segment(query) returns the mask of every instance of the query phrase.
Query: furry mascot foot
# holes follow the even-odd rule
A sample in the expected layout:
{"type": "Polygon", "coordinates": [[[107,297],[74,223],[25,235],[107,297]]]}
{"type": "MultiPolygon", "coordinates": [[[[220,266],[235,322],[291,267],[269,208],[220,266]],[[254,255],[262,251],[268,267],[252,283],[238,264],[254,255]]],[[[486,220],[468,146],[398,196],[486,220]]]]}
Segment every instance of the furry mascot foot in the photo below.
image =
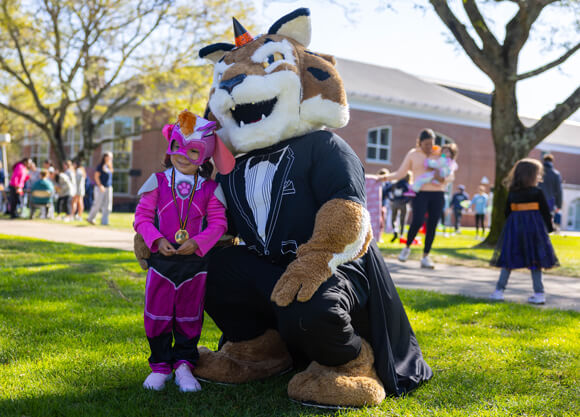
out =
{"type": "Polygon", "coordinates": [[[363,340],[360,354],[357,358],[343,365],[334,367],[325,366],[313,361],[306,370],[295,375],[290,381],[288,387],[288,395],[292,399],[314,405],[345,406],[357,407],[378,405],[385,399],[386,395],[384,388],[374,368],[374,357],[371,346],[363,340]]]}
{"type": "Polygon", "coordinates": [[[199,360],[194,370],[194,375],[202,379],[217,382],[231,384],[238,384],[268,377],[279,374],[291,368],[292,360],[278,332],[270,329],[260,336],[252,340],[240,342],[226,342],[220,350],[215,352],[203,347],[199,347],[199,360]]]}

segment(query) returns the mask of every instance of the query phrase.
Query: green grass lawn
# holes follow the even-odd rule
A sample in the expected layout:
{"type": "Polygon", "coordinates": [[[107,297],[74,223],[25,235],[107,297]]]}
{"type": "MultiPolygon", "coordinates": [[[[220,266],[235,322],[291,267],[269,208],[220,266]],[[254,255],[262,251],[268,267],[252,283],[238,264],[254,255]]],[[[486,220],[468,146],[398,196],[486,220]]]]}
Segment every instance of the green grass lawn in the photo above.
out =
{"type": "MultiPolygon", "coordinates": [[[[492,256],[493,248],[481,245],[480,241],[476,240],[474,228],[463,228],[461,234],[446,236],[439,232],[434,241],[431,252],[431,256],[434,262],[479,267],[490,267],[489,262],[492,256]]],[[[565,276],[580,277],[580,236],[571,236],[551,234],[550,237],[561,266],[551,269],[548,273],[565,276]]],[[[397,258],[404,245],[398,242],[391,243],[392,234],[383,234],[379,247],[385,256],[397,258]]],[[[413,245],[410,258],[419,260],[422,255],[424,236],[419,233],[420,245],[413,245]]]]}
{"type": "MultiPolygon", "coordinates": [[[[0,235],[0,416],[315,416],[319,415],[362,416],[486,416],[531,415],[580,416],[580,333],[580,313],[545,309],[510,303],[490,303],[480,300],[421,291],[399,290],[426,359],[436,373],[432,380],[407,397],[386,399],[380,407],[332,413],[303,407],[287,400],[286,385],[292,374],[244,385],[231,387],[204,383],[201,393],[181,394],[172,382],[164,392],[146,392],[141,385],[149,370],[147,365],[148,345],[144,335],[142,313],[145,275],[128,252],[10,237],[0,235]]],[[[201,342],[215,349],[220,333],[207,317],[201,342]]]]}

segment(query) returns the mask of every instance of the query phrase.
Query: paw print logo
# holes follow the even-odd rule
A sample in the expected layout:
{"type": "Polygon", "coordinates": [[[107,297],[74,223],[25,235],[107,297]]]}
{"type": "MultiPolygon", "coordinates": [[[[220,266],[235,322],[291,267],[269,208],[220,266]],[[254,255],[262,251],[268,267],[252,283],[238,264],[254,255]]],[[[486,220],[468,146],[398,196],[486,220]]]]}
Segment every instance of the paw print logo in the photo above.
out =
{"type": "Polygon", "coordinates": [[[189,196],[190,192],[191,192],[192,186],[190,183],[183,181],[184,182],[180,182],[177,186],[177,190],[179,194],[182,198],[189,196]]]}

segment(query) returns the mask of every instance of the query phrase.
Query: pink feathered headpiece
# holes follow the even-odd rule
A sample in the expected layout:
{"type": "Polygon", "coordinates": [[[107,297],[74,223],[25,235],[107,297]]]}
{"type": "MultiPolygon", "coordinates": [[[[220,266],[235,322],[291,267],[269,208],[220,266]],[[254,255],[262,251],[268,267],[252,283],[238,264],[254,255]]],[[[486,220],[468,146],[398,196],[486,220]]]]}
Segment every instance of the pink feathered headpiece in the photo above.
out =
{"type": "Polygon", "coordinates": [[[235,164],[235,160],[232,154],[225,146],[217,134],[215,133],[216,123],[195,115],[186,109],[179,114],[177,124],[169,124],[165,125],[162,131],[164,136],[168,141],[167,155],[179,154],[187,158],[192,164],[201,165],[212,156],[218,172],[224,175],[230,173],[235,164]],[[196,160],[192,160],[186,153],[192,149],[198,151],[199,156],[196,160]],[[171,150],[171,146],[174,139],[179,145],[179,149],[175,152],[171,150]]]}

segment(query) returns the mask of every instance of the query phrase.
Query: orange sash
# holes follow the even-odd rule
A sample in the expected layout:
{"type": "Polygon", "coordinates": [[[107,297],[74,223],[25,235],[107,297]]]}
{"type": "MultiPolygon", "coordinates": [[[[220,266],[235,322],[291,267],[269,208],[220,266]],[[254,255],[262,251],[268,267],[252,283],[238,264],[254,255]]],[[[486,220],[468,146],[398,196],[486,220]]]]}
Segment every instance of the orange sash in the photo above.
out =
{"type": "Polygon", "coordinates": [[[535,210],[539,210],[539,203],[537,202],[530,202],[528,203],[511,203],[510,207],[512,211],[520,211],[535,210]]]}

